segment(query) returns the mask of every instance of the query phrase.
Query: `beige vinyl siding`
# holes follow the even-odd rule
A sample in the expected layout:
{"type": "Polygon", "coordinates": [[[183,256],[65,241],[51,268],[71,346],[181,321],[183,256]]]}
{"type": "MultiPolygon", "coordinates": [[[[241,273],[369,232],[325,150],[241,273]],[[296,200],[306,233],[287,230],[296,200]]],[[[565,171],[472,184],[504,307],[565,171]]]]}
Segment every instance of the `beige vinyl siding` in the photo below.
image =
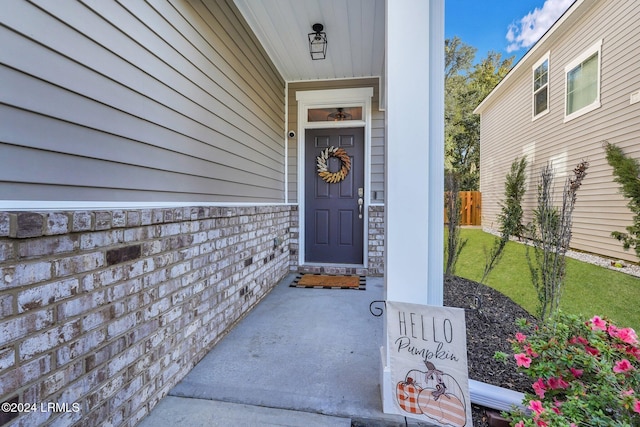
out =
{"type": "Polygon", "coordinates": [[[55,200],[233,202],[284,202],[284,83],[231,0],[175,2],[160,0],[148,2],[63,2],[11,0],[0,4],[0,78],[3,88],[0,94],[0,198],[7,200],[55,200]]]}
{"type": "Polygon", "coordinates": [[[504,179],[513,160],[527,151],[532,162],[528,172],[529,176],[525,203],[526,221],[531,220],[531,214],[536,202],[536,190],[540,168],[548,161],[555,159],[556,173],[556,197],[559,203],[565,179],[582,159],[590,162],[588,174],[579,192],[573,222],[572,248],[631,261],[638,261],[633,251],[624,251],[620,243],[610,237],[612,230],[625,231],[625,227],[631,224],[632,214],[626,206],[627,202],[619,193],[619,186],[613,180],[612,170],[606,161],[602,143],[604,139],[621,147],[626,154],[640,160],[640,103],[630,104],[630,94],[640,89],[640,29],[636,24],[640,16],[640,3],[632,1],[617,2],[595,2],[569,27],[556,29],[557,36],[536,47],[537,54],[528,58],[530,64],[524,64],[508,77],[503,88],[493,97],[489,98],[481,113],[481,145],[480,184],[483,195],[483,226],[496,228],[500,201],[504,196],[504,179]],[[602,40],[600,108],[565,123],[565,66],[599,40],[602,40]],[[550,50],[549,65],[550,113],[532,121],[532,64],[542,56],[550,50]]]}
{"type": "MultiPolygon", "coordinates": [[[[298,134],[297,122],[298,118],[296,95],[297,91],[355,88],[368,87],[373,87],[373,96],[371,104],[371,182],[371,203],[384,203],[384,138],[385,118],[384,111],[379,111],[379,78],[365,78],[360,79],[331,80],[302,82],[291,82],[288,86],[288,130],[293,130],[298,134]]],[[[293,203],[298,203],[297,192],[298,167],[297,150],[297,138],[289,138],[288,149],[288,181],[289,201],[293,203]]]]}

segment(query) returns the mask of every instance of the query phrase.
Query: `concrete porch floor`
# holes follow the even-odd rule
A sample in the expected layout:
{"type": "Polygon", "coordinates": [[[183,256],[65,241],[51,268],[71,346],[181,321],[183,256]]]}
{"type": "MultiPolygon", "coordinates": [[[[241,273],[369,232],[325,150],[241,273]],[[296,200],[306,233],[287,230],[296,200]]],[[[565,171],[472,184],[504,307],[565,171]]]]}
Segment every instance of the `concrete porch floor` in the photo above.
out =
{"type": "Polygon", "coordinates": [[[367,278],[366,290],[334,290],[290,288],[289,284],[295,279],[295,273],[285,278],[225,337],[203,359],[153,410],[139,425],[143,427],[160,426],[230,426],[423,426],[427,425],[405,417],[383,414],[380,393],[380,347],[383,341],[383,317],[373,317],[369,310],[370,302],[383,299],[383,278],[367,278]]]}

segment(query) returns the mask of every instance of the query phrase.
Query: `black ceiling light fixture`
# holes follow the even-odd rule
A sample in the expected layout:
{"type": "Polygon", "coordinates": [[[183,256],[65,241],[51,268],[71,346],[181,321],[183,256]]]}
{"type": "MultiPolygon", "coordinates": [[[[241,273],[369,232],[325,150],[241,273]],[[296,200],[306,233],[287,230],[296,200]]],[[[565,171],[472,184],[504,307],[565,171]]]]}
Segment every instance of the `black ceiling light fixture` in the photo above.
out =
{"type": "Polygon", "coordinates": [[[312,28],[314,32],[308,34],[310,55],[311,55],[312,60],[321,60],[326,58],[327,44],[327,38],[326,33],[322,31],[324,28],[322,24],[317,23],[313,24],[312,28]]]}

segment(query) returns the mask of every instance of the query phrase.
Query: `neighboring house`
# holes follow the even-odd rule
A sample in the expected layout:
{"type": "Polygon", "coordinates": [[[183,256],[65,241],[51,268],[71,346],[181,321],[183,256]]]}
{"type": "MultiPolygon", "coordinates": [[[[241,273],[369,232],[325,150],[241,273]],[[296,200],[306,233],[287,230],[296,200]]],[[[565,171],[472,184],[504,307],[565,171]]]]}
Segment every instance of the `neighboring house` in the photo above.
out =
{"type": "Polygon", "coordinates": [[[582,159],[590,163],[587,175],[579,192],[573,217],[572,248],[613,258],[638,262],[634,251],[624,251],[620,243],[611,237],[612,230],[625,231],[625,227],[631,224],[632,215],[606,160],[602,144],[605,140],[620,147],[629,156],[640,160],[640,25],[640,2],[630,0],[612,1],[578,0],[567,11],[531,49],[478,107],[475,112],[481,115],[480,166],[480,189],[483,194],[483,227],[496,229],[500,202],[504,197],[504,179],[514,159],[526,154],[529,162],[526,200],[523,204],[526,221],[530,221],[536,203],[537,185],[540,169],[548,162],[552,163],[556,177],[556,197],[559,204],[565,179],[582,159]]]}
{"type": "MultiPolygon", "coordinates": [[[[290,271],[303,270],[385,275],[387,297],[399,301],[442,303],[443,91],[444,1],[324,0],[209,0],[91,1],[6,0],[0,2],[0,402],[68,404],[71,411],[0,414],[0,425],[12,419],[17,424],[135,425],[211,348],[240,319],[290,271]],[[345,148],[352,166],[340,184],[320,180],[316,158],[330,145],[345,148]],[[316,21],[324,24],[329,42],[326,60],[311,61],[307,36],[316,21]]],[[[338,158],[326,159],[331,172],[341,169],[338,158]]]]}

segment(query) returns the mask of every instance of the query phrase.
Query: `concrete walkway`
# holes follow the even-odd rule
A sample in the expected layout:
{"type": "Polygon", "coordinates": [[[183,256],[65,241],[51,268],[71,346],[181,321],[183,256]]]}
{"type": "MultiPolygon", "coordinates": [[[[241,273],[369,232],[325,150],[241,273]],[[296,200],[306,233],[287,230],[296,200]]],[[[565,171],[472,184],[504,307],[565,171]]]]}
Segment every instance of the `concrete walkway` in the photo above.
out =
{"type": "Polygon", "coordinates": [[[380,349],[383,339],[383,317],[373,317],[369,311],[370,302],[383,299],[383,278],[367,278],[366,290],[334,290],[290,288],[289,284],[296,278],[293,274],[288,276],[224,338],[210,352],[154,409],[141,423],[141,427],[176,426],[352,426],[415,426],[426,425],[403,417],[383,414],[379,387],[380,369],[380,349]]]}

